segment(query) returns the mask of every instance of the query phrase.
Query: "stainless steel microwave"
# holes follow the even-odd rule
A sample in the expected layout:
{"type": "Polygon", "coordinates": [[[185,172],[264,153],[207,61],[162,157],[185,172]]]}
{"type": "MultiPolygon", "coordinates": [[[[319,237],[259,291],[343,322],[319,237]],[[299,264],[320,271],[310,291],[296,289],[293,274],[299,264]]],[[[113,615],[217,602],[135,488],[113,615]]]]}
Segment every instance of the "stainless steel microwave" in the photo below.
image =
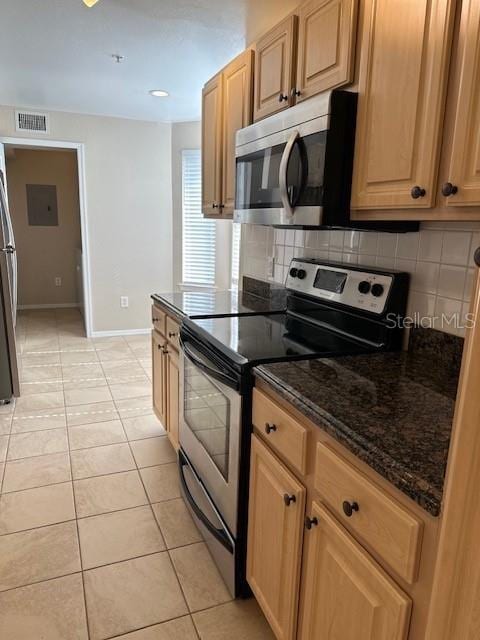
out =
{"type": "Polygon", "coordinates": [[[293,225],[298,226],[346,226],[349,222],[357,95],[352,92],[335,90],[326,92],[238,131],[236,137],[236,192],[234,218],[236,222],[275,226],[293,225]]]}

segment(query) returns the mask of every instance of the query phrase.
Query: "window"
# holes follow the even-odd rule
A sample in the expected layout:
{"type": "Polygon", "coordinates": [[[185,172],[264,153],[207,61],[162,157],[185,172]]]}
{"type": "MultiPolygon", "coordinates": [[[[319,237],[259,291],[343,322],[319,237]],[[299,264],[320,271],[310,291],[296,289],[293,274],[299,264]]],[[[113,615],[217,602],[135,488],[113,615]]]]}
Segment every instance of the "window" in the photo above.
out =
{"type": "Polygon", "coordinates": [[[204,219],[201,210],[201,161],[200,150],[183,150],[182,155],[182,199],[183,221],[183,255],[182,276],[183,284],[215,287],[216,251],[216,222],[204,219]]]}
{"type": "Polygon", "coordinates": [[[238,289],[239,287],[240,254],[241,228],[241,225],[237,223],[232,223],[232,241],[231,264],[231,285],[233,289],[238,289]]]}

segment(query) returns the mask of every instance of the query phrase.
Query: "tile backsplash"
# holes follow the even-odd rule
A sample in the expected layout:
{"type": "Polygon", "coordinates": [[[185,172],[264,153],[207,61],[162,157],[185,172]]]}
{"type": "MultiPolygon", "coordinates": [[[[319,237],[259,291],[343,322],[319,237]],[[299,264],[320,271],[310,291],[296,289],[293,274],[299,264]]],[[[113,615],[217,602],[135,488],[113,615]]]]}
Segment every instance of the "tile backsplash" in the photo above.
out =
{"type": "Polygon", "coordinates": [[[435,328],[460,335],[464,333],[461,326],[469,308],[475,270],[473,256],[475,249],[480,246],[480,223],[423,223],[418,233],[397,234],[354,231],[319,231],[282,229],[245,225],[242,238],[242,256],[243,274],[284,284],[292,257],[314,257],[339,262],[406,271],[411,274],[408,315],[432,324],[435,328]],[[445,318],[454,318],[451,325],[445,318]]]}

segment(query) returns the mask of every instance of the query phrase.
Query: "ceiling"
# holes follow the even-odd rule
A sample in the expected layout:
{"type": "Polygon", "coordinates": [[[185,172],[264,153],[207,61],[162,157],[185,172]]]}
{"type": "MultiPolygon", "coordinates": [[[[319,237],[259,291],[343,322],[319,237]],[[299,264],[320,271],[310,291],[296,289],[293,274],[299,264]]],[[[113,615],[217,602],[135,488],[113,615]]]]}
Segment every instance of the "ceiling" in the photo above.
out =
{"type": "Polygon", "coordinates": [[[2,0],[0,8],[0,104],[159,121],[180,121],[195,120],[200,117],[200,94],[203,83],[245,46],[245,25],[248,5],[260,0],[101,0],[90,10],[79,0],[2,0]],[[166,89],[170,94],[169,98],[154,98],[147,93],[152,89],[166,89]],[[117,64],[110,55],[119,53],[125,57],[124,63],[117,64]]]}

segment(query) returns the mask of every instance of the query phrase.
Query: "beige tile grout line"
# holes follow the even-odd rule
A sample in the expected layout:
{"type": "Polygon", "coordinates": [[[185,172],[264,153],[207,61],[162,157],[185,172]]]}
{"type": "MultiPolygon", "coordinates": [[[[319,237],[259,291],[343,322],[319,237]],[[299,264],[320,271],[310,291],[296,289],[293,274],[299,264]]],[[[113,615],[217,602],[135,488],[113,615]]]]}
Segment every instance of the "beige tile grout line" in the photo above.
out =
{"type": "MultiPolygon", "coordinates": [[[[66,425],[54,428],[50,427],[43,429],[38,429],[31,431],[12,432],[4,435],[21,435],[31,433],[41,433],[47,431],[59,431],[62,429],[75,429],[79,427],[84,427],[101,425],[111,420],[104,420],[106,421],[95,422],[91,422],[75,425],[66,425]]],[[[48,455],[53,455],[67,452],[67,450],[60,450],[31,456],[27,456],[5,460],[10,463],[29,459],[42,457],[48,455]]],[[[117,444],[125,444],[129,441],[127,435],[125,434],[127,439],[123,441],[107,443],[98,445],[94,445],[86,447],[81,447],[77,449],[72,449],[73,451],[77,451],[96,448],[106,446],[111,446],[117,444]]],[[[141,441],[157,437],[167,437],[165,436],[147,436],[147,437],[135,439],[131,441],[141,441]]],[[[117,409],[115,412],[117,417],[112,419],[122,422],[122,428],[124,428],[121,415],[119,413],[117,409]]],[[[141,414],[138,416],[131,416],[134,417],[142,417],[149,414],[141,414]]],[[[109,474],[100,474],[104,476],[109,474]]],[[[50,483],[54,485],[59,483],[50,483]]],[[[39,485],[43,487],[48,485],[39,485]]],[[[157,465],[148,465],[151,466],[159,466],[157,465]]],[[[140,396],[144,398],[148,396],[140,396]]],[[[92,412],[95,414],[100,412],[92,412]]],[[[129,419],[128,415],[125,419],[129,419]]]]}
{"type": "MultiPolygon", "coordinates": [[[[76,500],[75,487],[73,481],[73,477],[72,464],[70,452],[70,442],[68,428],[66,428],[66,433],[68,449],[68,458],[70,466],[71,484],[73,502],[75,517],[75,523],[77,535],[77,541],[80,565],[84,606],[86,627],[87,635],[89,640],[91,636],[86,596],[83,566],[83,562],[80,541],[76,500]]],[[[65,390],[62,384],[62,391],[65,403],[66,400],[65,395],[65,390]]]]}
{"type": "MultiPolygon", "coordinates": [[[[185,618],[190,618],[197,638],[199,640],[201,640],[197,630],[191,614],[189,613],[174,618],[170,618],[159,623],[154,623],[153,625],[149,625],[136,629],[131,632],[127,632],[127,636],[130,633],[135,633],[143,631],[148,629],[154,626],[165,624],[177,620],[185,618]]],[[[119,634],[121,635],[110,636],[103,640],[114,640],[124,638],[126,634],[119,634]]]]}
{"type": "Polygon", "coordinates": [[[10,426],[9,431],[7,435],[7,445],[5,451],[5,458],[4,462],[0,463],[1,464],[3,464],[3,467],[0,479],[0,497],[3,486],[3,483],[6,471],[7,462],[10,443],[10,440],[13,422],[13,413],[12,411],[10,422],[10,426]]]}

